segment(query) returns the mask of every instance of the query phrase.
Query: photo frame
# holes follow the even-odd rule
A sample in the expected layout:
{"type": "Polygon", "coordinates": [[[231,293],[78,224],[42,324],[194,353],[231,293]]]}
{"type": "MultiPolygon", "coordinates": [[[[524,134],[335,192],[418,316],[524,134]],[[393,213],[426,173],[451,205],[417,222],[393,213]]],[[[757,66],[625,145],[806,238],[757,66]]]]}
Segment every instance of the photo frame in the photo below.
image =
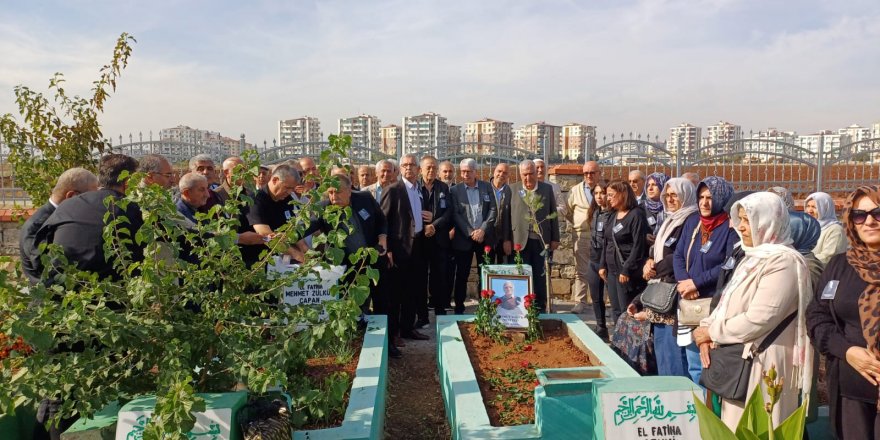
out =
{"type": "Polygon", "coordinates": [[[496,311],[500,321],[504,325],[508,328],[528,328],[527,311],[525,307],[525,296],[532,292],[532,281],[530,275],[496,274],[487,274],[487,288],[493,291],[492,302],[499,298],[502,302],[497,306],[496,311]]]}

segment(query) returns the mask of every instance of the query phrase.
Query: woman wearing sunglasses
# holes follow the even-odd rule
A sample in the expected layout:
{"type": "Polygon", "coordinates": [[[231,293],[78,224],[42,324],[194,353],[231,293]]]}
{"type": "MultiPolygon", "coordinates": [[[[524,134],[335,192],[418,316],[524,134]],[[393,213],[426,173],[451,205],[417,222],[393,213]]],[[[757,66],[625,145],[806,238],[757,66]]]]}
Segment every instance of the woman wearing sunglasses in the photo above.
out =
{"type": "Polygon", "coordinates": [[[878,384],[880,380],[880,327],[880,274],[880,186],[860,187],[847,198],[843,215],[844,228],[850,247],[845,253],[832,257],[815,288],[814,297],[807,311],[807,324],[810,337],[815,347],[826,356],[831,430],[840,439],[880,439],[880,418],[878,414],[878,384]]]}

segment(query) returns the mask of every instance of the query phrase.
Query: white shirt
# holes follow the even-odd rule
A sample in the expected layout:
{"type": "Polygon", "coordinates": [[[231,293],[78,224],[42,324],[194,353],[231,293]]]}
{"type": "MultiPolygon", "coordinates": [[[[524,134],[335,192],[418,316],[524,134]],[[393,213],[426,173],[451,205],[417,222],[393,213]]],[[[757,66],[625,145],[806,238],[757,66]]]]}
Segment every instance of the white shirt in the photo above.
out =
{"type": "Polygon", "coordinates": [[[402,179],[405,186],[410,203],[414,224],[414,233],[417,234],[423,230],[423,222],[421,214],[422,209],[421,196],[417,183],[413,183],[406,179],[402,179]]]}

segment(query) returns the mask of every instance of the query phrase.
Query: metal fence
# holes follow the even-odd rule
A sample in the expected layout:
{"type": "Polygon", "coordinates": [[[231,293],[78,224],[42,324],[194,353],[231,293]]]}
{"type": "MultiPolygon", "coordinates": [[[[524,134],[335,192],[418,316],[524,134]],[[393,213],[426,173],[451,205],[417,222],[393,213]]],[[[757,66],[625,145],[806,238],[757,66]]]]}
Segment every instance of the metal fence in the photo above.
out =
{"type": "MultiPolygon", "coordinates": [[[[647,173],[658,171],[677,177],[686,172],[694,172],[703,177],[711,175],[721,176],[732,182],[738,190],[762,190],[772,186],[786,186],[799,198],[815,191],[824,191],[839,197],[861,185],[880,183],[880,138],[862,140],[827,149],[821,140],[814,150],[786,142],[761,139],[743,139],[716,143],[681,155],[667,149],[665,143],[639,138],[614,137],[609,142],[586,150],[585,157],[599,161],[607,178],[624,180],[631,169],[639,169],[647,173]]],[[[480,164],[481,176],[488,178],[498,163],[515,164],[524,159],[533,159],[544,155],[537,152],[522,150],[509,145],[475,142],[464,142],[432,147],[410,148],[408,152],[421,156],[430,154],[441,160],[451,160],[455,163],[466,157],[474,158],[480,164]]],[[[198,154],[208,154],[219,162],[229,155],[238,153],[246,147],[243,136],[238,146],[222,148],[191,143],[148,139],[140,135],[126,138],[119,136],[117,145],[111,145],[111,151],[126,154],[137,158],[147,154],[162,154],[179,168],[185,167],[188,159],[198,154]]],[[[278,145],[274,142],[255,146],[262,162],[269,164],[304,156],[316,157],[330,145],[325,142],[315,142],[278,145]]],[[[19,186],[12,166],[7,161],[8,147],[0,142],[0,206],[27,205],[30,199],[19,186]]],[[[396,153],[354,146],[348,155],[352,164],[372,164],[381,159],[393,158],[396,153]]],[[[510,172],[512,180],[517,180],[515,165],[510,172]]]]}

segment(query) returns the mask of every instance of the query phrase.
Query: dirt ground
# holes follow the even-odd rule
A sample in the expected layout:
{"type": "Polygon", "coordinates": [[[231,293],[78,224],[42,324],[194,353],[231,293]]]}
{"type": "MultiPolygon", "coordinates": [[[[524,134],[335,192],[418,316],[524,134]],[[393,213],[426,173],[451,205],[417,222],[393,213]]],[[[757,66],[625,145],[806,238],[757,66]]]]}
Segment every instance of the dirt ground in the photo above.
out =
{"type": "Polygon", "coordinates": [[[449,439],[451,435],[446,417],[439,380],[436,352],[437,348],[436,331],[433,313],[430,315],[431,324],[419,330],[422,333],[428,335],[430,339],[426,341],[405,340],[406,346],[401,348],[403,359],[389,359],[389,385],[386,410],[385,437],[389,439],[416,439],[420,440],[449,439]]]}

